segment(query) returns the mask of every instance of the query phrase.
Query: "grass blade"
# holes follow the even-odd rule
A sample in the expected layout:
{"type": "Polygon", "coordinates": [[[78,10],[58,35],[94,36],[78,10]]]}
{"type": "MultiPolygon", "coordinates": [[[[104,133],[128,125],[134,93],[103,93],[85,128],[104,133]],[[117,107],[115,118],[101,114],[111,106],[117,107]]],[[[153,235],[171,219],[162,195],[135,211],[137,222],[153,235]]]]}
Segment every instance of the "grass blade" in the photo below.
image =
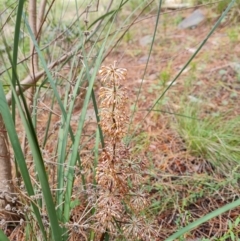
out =
{"type": "MultiPolygon", "coordinates": [[[[132,124],[133,118],[133,117],[136,111],[136,106],[138,102],[142,88],[144,77],[146,73],[148,65],[151,55],[153,49],[154,41],[156,37],[157,29],[159,22],[161,10],[162,2],[162,0],[159,0],[159,3],[157,17],[156,21],[153,35],[153,39],[152,39],[150,48],[149,53],[147,59],[146,65],[145,66],[144,71],[141,82],[137,95],[137,97],[134,106],[133,111],[130,118],[130,122],[129,129],[132,124]]],[[[151,107],[154,108],[154,107],[155,106],[151,107]]]]}
{"type": "MultiPolygon", "coordinates": [[[[4,91],[3,90],[2,83],[0,83],[0,99],[1,97],[0,106],[0,111],[4,121],[6,129],[8,133],[10,141],[12,145],[17,163],[19,168],[21,172],[22,177],[24,181],[25,186],[29,196],[31,196],[35,195],[31,181],[26,164],[24,155],[22,151],[14,125],[10,111],[6,100],[4,91]]],[[[39,225],[43,235],[46,241],[46,235],[39,210],[36,205],[32,202],[32,206],[39,225]]]]}
{"type": "Polygon", "coordinates": [[[0,228],[0,240],[3,241],[9,241],[9,240],[2,230],[0,228]]]}
{"type": "MultiPolygon", "coordinates": [[[[24,2],[24,0],[19,0],[17,13],[16,20],[14,36],[13,56],[12,69],[12,83],[14,87],[16,84],[17,65],[18,55],[18,49],[19,43],[20,29],[23,10],[24,2]]],[[[14,99],[12,94],[12,114],[14,122],[15,122],[15,104],[14,99]]]]}
{"type": "Polygon", "coordinates": [[[182,235],[190,231],[198,226],[203,223],[206,222],[211,219],[215,217],[236,207],[240,206],[240,199],[237,200],[220,208],[216,210],[195,221],[183,228],[166,239],[165,241],[173,241],[175,240],[182,235]]]}

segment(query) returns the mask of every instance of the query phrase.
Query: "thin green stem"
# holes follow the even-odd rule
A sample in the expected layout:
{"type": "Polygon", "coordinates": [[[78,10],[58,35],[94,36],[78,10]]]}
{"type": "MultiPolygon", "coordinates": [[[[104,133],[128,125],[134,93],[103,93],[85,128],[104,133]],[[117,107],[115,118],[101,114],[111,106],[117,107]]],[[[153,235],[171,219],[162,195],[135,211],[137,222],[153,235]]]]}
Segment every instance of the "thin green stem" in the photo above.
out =
{"type": "Polygon", "coordinates": [[[182,235],[188,232],[197,227],[201,224],[206,222],[215,217],[221,215],[221,214],[230,210],[236,207],[240,206],[240,199],[237,200],[220,208],[216,210],[193,222],[188,225],[172,235],[165,240],[166,241],[173,241],[175,240],[182,235]]]}

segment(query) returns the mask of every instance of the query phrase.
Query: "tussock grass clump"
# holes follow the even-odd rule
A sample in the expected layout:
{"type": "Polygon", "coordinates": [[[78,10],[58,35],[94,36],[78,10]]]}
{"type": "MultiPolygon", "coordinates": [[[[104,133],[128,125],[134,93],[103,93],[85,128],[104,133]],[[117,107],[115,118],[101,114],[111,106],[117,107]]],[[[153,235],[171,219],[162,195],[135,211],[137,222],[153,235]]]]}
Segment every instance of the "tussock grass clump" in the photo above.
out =
{"type": "Polygon", "coordinates": [[[177,123],[177,127],[178,131],[186,143],[188,150],[196,156],[201,156],[205,158],[213,164],[218,171],[226,175],[232,172],[232,168],[238,164],[239,164],[240,153],[239,148],[240,141],[239,140],[240,129],[239,128],[239,117],[231,119],[227,118],[227,116],[208,116],[200,119],[198,116],[197,106],[185,106],[182,114],[191,118],[179,117],[177,123]]]}

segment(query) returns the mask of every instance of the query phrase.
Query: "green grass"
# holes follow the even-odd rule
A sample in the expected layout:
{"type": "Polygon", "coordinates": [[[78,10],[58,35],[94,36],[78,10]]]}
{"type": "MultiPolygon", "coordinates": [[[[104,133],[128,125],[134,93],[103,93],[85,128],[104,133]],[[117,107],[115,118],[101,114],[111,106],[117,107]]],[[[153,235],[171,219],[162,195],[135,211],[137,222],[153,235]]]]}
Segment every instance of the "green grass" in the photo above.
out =
{"type": "Polygon", "coordinates": [[[185,105],[180,112],[181,115],[187,116],[190,118],[181,117],[177,117],[176,127],[179,133],[183,139],[186,143],[187,148],[193,155],[198,156],[202,156],[214,165],[216,169],[226,174],[229,174],[234,166],[239,165],[240,155],[239,147],[240,143],[239,137],[240,133],[239,123],[240,119],[239,117],[229,119],[227,114],[224,116],[211,116],[211,115],[201,118],[198,113],[202,106],[194,105],[185,105]]]}

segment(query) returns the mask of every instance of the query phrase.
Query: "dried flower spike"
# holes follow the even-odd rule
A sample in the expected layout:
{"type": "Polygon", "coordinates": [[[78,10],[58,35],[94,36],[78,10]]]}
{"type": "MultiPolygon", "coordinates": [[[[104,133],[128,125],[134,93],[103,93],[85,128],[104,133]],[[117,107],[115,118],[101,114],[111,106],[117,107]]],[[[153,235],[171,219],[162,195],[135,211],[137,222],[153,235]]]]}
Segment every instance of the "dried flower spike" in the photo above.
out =
{"type": "MultiPolygon", "coordinates": [[[[96,224],[95,228],[102,234],[108,232],[114,236],[125,234],[129,240],[138,239],[147,240],[149,239],[142,236],[146,223],[141,215],[141,211],[147,206],[146,196],[141,188],[138,187],[141,182],[140,174],[139,170],[141,169],[140,165],[131,160],[129,148],[124,145],[122,140],[126,133],[126,129],[129,121],[128,115],[129,111],[129,106],[126,88],[123,87],[127,72],[125,68],[117,68],[115,63],[108,67],[104,66],[100,69],[99,73],[103,87],[100,88],[99,97],[101,102],[99,115],[100,119],[100,123],[104,136],[105,146],[98,161],[96,178],[98,185],[98,195],[95,214],[96,224]],[[131,216],[135,214],[140,216],[134,219],[131,216]],[[127,210],[131,210],[130,215],[127,210]],[[118,233],[121,229],[123,232],[118,233]],[[132,185],[128,185],[130,181],[132,185]]],[[[149,236],[152,230],[148,230],[147,236],[149,236]]]]}

